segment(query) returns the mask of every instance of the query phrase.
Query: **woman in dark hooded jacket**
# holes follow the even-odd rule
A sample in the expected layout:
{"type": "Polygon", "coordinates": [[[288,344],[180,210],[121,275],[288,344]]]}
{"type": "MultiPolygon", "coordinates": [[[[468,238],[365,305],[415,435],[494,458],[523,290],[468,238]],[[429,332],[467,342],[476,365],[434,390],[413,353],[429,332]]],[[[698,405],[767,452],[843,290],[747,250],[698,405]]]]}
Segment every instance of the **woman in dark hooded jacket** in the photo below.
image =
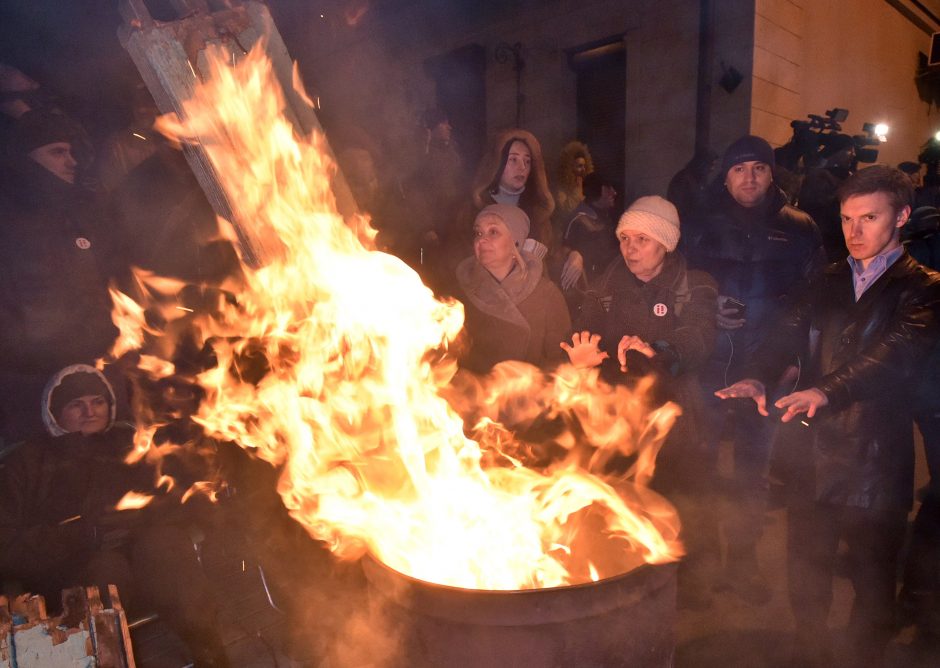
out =
{"type": "Polygon", "coordinates": [[[129,462],[135,431],[130,425],[115,423],[115,393],[103,374],[91,366],[79,364],[64,368],[51,378],[42,399],[42,417],[50,437],[24,443],[0,464],[0,579],[5,587],[43,594],[54,608],[62,588],[93,585],[106,592],[108,584],[116,584],[130,615],[157,610],[189,645],[197,666],[228,666],[215,623],[216,609],[182,517],[184,511],[176,499],[156,499],[141,510],[117,511],[117,505],[129,491],[156,497],[156,470],[144,461],[129,462]]]}

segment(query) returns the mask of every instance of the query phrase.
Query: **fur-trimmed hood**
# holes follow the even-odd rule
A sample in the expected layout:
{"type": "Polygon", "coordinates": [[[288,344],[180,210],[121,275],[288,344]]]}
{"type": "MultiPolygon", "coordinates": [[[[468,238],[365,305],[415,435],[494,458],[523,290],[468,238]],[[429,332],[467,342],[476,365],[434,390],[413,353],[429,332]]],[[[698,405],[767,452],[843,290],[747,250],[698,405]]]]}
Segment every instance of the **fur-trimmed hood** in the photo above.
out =
{"type": "Polygon", "coordinates": [[[491,190],[498,181],[502,166],[503,149],[514,140],[522,141],[529,147],[531,154],[531,168],[529,177],[518,205],[527,213],[532,224],[530,236],[550,246],[551,238],[551,216],[555,208],[555,203],[549,187],[544,160],[540,144],[533,134],[523,129],[509,129],[501,132],[491,141],[486,154],[482,157],[474,179],[472,193],[474,205],[478,210],[494,202],[491,190]]]}
{"type": "Polygon", "coordinates": [[[60,386],[66,378],[74,374],[82,373],[95,375],[103,384],[109,394],[105,397],[109,403],[109,420],[105,431],[109,430],[114,425],[116,417],[116,399],[112,385],[100,371],[93,367],[85,364],[74,364],[66,367],[57,372],[49,381],[44,389],[41,403],[42,419],[49,434],[53,436],[62,436],[68,432],[60,426],[52,412],[51,405],[52,395],[56,388],[60,386]]]}

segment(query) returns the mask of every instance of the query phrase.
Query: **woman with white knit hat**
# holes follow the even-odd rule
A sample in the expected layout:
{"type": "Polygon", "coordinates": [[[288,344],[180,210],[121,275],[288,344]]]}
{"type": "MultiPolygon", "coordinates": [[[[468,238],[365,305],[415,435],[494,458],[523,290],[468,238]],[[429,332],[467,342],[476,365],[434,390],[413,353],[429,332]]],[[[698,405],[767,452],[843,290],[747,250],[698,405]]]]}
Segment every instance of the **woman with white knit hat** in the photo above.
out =
{"type": "Polygon", "coordinates": [[[579,366],[597,366],[607,360],[618,360],[621,368],[627,367],[628,351],[635,351],[672,375],[694,370],[707,359],[714,336],[714,319],[717,293],[714,281],[705,273],[687,270],[684,258],[675,250],[680,237],[680,225],[677,211],[670,202],[656,195],[638,198],[621,217],[615,232],[622,254],[606,270],[589,293],[576,326],[572,344],[562,344],[572,362],[579,366]]]}
{"type": "Polygon", "coordinates": [[[701,515],[710,480],[707,455],[700,446],[695,423],[700,394],[697,373],[709,356],[716,336],[717,286],[708,274],[687,269],[684,257],[675,250],[681,234],[677,209],[662,197],[648,196],[637,199],[621,217],[615,232],[622,256],[615,259],[588,293],[570,343],[562,344],[573,365],[587,367],[602,365],[602,375],[611,382],[631,382],[640,377],[652,375],[655,379],[651,403],[674,400],[684,411],[660,454],[654,483],[678,506],[683,523],[688,554],[680,574],[680,600],[697,607],[709,602],[710,578],[701,565],[717,542],[713,518],[701,515]]]}

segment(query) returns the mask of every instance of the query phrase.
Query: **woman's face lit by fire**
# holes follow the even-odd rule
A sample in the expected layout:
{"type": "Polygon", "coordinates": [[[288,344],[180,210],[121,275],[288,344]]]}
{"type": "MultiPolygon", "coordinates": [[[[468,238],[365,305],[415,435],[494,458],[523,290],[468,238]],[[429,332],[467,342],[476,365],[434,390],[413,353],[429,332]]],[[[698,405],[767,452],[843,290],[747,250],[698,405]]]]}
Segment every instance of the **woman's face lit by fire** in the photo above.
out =
{"type": "Polygon", "coordinates": [[[474,223],[474,239],[473,246],[475,255],[480,264],[492,274],[500,279],[506,275],[511,267],[514,260],[514,250],[515,244],[509,230],[500,218],[494,215],[484,215],[474,223]]]}
{"type": "Polygon", "coordinates": [[[662,268],[667,250],[663,244],[644,233],[635,230],[623,229],[618,234],[620,251],[630,272],[640,281],[647,282],[659,274],[662,268]]]}
{"type": "Polygon", "coordinates": [[[518,192],[524,188],[529,177],[531,169],[531,153],[526,144],[517,140],[510,145],[507,161],[500,178],[500,186],[504,189],[513,192],[518,192]]]}
{"type": "Polygon", "coordinates": [[[78,432],[86,435],[104,431],[108,424],[110,407],[106,398],[101,395],[85,395],[71,400],[62,408],[57,420],[62,429],[69,433],[78,432]]]}

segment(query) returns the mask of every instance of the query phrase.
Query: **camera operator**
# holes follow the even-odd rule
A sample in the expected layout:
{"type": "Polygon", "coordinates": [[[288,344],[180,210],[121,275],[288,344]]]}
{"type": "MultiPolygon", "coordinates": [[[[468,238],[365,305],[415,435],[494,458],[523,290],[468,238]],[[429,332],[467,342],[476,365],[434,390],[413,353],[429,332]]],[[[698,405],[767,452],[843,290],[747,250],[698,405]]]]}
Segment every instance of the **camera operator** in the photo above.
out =
{"type": "Polygon", "coordinates": [[[808,165],[797,199],[798,206],[812,217],[819,228],[828,263],[836,262],[846,257],[847,253],[841,228],[840,205],[837,195],[838,188],[855,170],[856,161],[855,142],[852,137],[842,134],[825,135],[827,140],[818,155],[818,163],[812,166],[808,165]]]}
{"type": "MultiPolygon", "coordinates": [[[[700,375],[706,402],[705,436],[712,452],[716,454],[726,414],[713,392],[737,380],[759,344],[785,306],[786,298],[816,274],[824,265],[819,230],[808,215],[788,204],[784,192],[773,183],[774,151],[761,137],[747,135],[734,142],[725,152],[709,206],[704,210],[686,247],[691,267],[708,272],[719,285],[718,335],[714,352],[700,375]]],[[[767,495],[766,473],[774,430],[752,411],[732,411],[734,426],[734,468],[732,496],[733,514],[724,520],[728,545],[725,582],[744,600],[752,604],[765,604],[771,595],[758,567],[755,547],[760,536],[767,495]]]]}

